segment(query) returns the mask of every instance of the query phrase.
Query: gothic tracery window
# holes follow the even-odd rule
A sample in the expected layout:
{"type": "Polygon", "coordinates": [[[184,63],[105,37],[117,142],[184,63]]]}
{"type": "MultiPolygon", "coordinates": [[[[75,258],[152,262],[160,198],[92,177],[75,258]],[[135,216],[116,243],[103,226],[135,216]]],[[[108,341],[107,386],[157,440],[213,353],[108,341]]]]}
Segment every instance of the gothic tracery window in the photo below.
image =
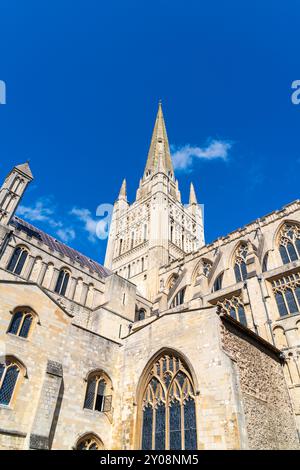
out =
{"type": "Polygon", "coordinates": [[[300,257],[300,226],[296,224],[286,223],[282,228],[280,233],[279,240],[279,249],[283,264],[289,263],[289,262],[298,260],[300,257]]]}
{"type": "Polygon", "coordinates": [[[275,298],[277,305],[278,311],[280,316],[284,316],[300,312],[300,273],[294,273],[275,280],[272,283],[272,287],[275,298]]]}
{"type": "Polygon", "coordinates": [[[217,303],[219,311],[225,313],[229,315],[233,318],[241,323],[245,326],[247,326],[247,322],[246,317],[244,305],[241,296],[233,296],[233,297],[226,299],[217,303]]]}
{"type": "Polygon", "coordinates": [[[34,317],[33,313],[29,310],[25,309],[18,309],[18,310],[14,312],[11,322],[8,329],[8,333],[10,333],[20,337],[27,338],[29,334],[33,321],[34,317]]]}
{"type": "Polygon", "coordinates": [[[107,412],[111,411],[112,397],[112,392],[111,383],[107,376],[100,372],[95,372],[90,375],[88,379],[84,404],[84,408],[102,412],[107,412]]]}
{"type": "Polygon", "coordinates": [[[238,248],[235,255],[234,272],[235,272],[236,282],[239,282],[243,280],[246,280],[247,276],[246,262],[246,258],[248,253],[248,249],[247,245],[243,242],[238,248]]]}
{"type": "Polygon", "coordinates": [[[16,247],[10,260],[8,265],[7,270],[15,274],[16,274],[20,275],[21,273],[27,258],[28,254],[28,250],[24,247],[19,246],[17,247],[16,247]]]}
{"type": "Polygon", "coordinates": [[[90,435],[86,435],[79,439],[79,440],[76,445],[76,450],[103,450],[104,448],[102,441],[96,436],[93,434],[88,434],[90,435]]]}
{"type": "Polygon", "coordinates": [[[164,354],[153,365],[147,378],[146,385],[143,395],[142,406],[142,419],[141,448],[144,450],[163,450],[168,449],[172,450],[181,449],[192,450],[197,448],[196,418],[195,401],[195,392],[191,376],[186,365],[179,357],[171,354],[164,354]]]}
{"type": "Polygon", "coordinates": [[[8,359],[3,362],[0,362],[0,404],[8,406],[11,402],[20,372],[20,366],[12,360],[8,359]]]}

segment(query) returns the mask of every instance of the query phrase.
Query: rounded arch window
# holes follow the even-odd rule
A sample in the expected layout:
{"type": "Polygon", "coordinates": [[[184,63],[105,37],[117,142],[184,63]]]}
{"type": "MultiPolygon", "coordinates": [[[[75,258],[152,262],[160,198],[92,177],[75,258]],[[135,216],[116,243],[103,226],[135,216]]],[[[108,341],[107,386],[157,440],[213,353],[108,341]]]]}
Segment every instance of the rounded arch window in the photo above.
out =
{"type": "Polygon", "coordinates": [[[35,317],[35,314],[29,308],[17,308],[14,312],[7,332],[14,335],[24,338],[28,338],[31,332],[35,317]]]}
{"type": "Polygon", "coordinates": [[[69,280],[70,276],[70,275],[69,271],[65,269],[61,269],[59,273],[55,288],[55,292],[63,296],[65,295],[69,280]]]}
{"type": "Polygon", "coordinates": [[[112,386],[111,382],[109,378],[106,374],[101,371],[95,371],[88,376],[84,406],[85,409],[88,409],[101,412],[107,412],[111,411],[112,399],[112,386]]]}
{"type": "Polygon", "coordinates": [[[298,260],[300,257],[300,226],[295,223],[285,223],[281,229],[279,235],[279,249],[283,264],[286,264],[290,262],[298,260]]]}
{"type": "Polygon", "coordinates": [[[171,353],[162,353],[160,357],[153,362],[148,373],[146,373],[145,387],[142,391],[142,397],[140,406],[140,410],[142,421],[140,439],[140,445],[143,450],[163,450],[167,449],[174,450],[179,449],[191,450],[197,448],[196,416],[195,393],[193,381],[187,365],[178,355],[171,353]]]}
{"type": "Polygon", "coordinates": [[[26,261],[28,254],[28,249],[23,246],[19,246],[15,248],[15,249],[7,267],[7,270],[15,274],[16,274],[20,275],[22,271],[26,261]]]}
{"type": "Polygon", "coordinates": [[[84,436],[79,439],[76,445],[76,450],[103,450],[104,448],[103,441],[94,434],[89,434],[84,436]]]}
{"type": "Polygon", "coordinates": [[[140,321],[145,319],[146,317],[146,313],[145,309],[141,308],[137,310],[136,315],[136,321],[140,321]]]}
{"type": "Polygon", "coordinates": [[[9,406],[11,403],[16,390],[17,385],[19,380],[20,373],[24,371],[18,361],[13,358],[7,358],[3,361],[2,359],[0,362],[0,405],[9,406]]]}

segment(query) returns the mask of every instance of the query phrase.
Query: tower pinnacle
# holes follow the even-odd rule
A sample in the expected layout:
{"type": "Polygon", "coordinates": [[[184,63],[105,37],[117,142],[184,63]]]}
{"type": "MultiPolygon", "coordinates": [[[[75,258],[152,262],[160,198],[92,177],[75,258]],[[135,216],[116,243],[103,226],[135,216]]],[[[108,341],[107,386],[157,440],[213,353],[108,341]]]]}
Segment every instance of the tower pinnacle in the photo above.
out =
{"type": "Polygon", "coordinates": [[[193,183],[191,181],[190,188],[190,193],[189,200],[189,204],[197,204],[197,200],[194,187],[193,183]]]}
{"type": "Polygon", "coordinates": [[[126,180],[125,178],[122,183],[119,195],[119,199],[122,198],[127,199],[126,181],[126,180]]]}
{"type": "Polygon", "coordinates": [[[147,160],[145,170],[145,176],[148,176],[148,174],[152,174],[158,169],[158,165],[160,168],[164,168],[164,172],[172,176],[174,175],[174,172],[172,163],[170,150],[168,140],[165,123],[162,110],[161,99],[159,102],[157,115],[153,132],[147,160]]]}

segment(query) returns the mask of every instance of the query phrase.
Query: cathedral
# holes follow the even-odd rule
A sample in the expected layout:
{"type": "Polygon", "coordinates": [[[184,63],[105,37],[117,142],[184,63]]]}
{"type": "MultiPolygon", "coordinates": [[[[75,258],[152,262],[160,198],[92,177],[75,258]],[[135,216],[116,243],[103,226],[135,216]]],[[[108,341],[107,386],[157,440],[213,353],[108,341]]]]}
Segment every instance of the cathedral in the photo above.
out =
{"type": "Polygon", "coordinates": [[[146,164],[133,203],[128,202],[125,179],[114,205],[104,266],[49,235],[16,215],[19,204],[33,176],[28,163],[16,165],[3,181],[0,194],[0,449],[91,450],[165,450],[299,449],[300,427],[300,200],[295,201],[240,228],[210,243],[205,243],[202,207],[197,201],[195,188],[191,185],[188,205],[183,203],[173,167],[162,108],[159,104],[146,164]]]}

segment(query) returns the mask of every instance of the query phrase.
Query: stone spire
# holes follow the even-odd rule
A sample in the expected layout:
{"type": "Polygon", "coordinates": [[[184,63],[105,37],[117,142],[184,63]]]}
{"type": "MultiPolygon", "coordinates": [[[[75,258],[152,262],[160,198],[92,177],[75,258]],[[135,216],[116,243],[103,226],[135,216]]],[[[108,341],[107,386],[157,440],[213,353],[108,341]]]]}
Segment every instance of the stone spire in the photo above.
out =
{"type": "Polygon", "coordinates": [[[127,199],[126,181],[126,180],[125,178],[122,183],[122,184],[119,195],[118,199],[123,198],[123,199],[127,199]]]}
{"type": "Polygon", "coordinates": [[[153,132],[144,175],[147,176],[156,172],[159,165],[161,169],[164,168],[164,172],[172,176],[173,178],[174,172],[171,157],[167,134],[163,115],[161,102],[159,102],[158,110],[154,128],[153,132]]]}
{"type": "Polygon", "coordinates": [[[189,200],[189,204],[197,204],[197,200],[194,187],[193,183],[191,181],[190,188],[190,193],[189,200]]]}

